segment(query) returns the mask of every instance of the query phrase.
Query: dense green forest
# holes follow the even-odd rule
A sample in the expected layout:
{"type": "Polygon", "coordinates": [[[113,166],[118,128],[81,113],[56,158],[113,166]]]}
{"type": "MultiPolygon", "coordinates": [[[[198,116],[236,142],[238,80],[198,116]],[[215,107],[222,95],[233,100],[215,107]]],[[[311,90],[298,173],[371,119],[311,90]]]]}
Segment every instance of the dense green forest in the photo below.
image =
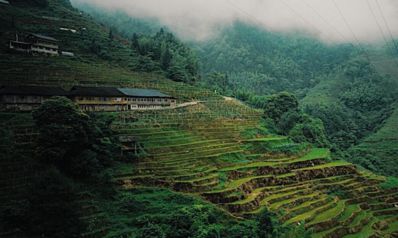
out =
{"type": "MultiPolygon", "coordinates": [[[[121,12],[106,12],[89,5],[84,4],[78,6],[93,17],[104,26],[109,28],[109,38],[113,38],[117,35],[129,40],[128,44],[134,54],[134,58],[128,62],[132,69],[136,71],[149,72],[164,72],[165,76],[176,81],[191,83],[197,81],[199,77],[198,62],[196,55],[190,47],[181,41],[165,28],[162,28],[160,24],[155,21],[134,19],[121,12]]],[[[107,55],[107,49],[103,52],[100,46],[95,45],[91,48],[100,54],[107,55]]]]}
{"type": "MultiPolygon", "coordinates": [[[[398,175],[389,169],[390,159],[380,156],[374,156],[370,160],[368,156],[359,158],[358,154],[352,154],[350,148],[360,143],[379,129],[383,127],[385,120],[391,116],[394,109],[394,104],[398,98],[396,74],[393,70],[386,70],[387,65],[393,65],[396,52],[392,52],[388,46],[366,46],[366,50],[352,44],[327,44],[303,35],[274,33],[243,24],[237,23],[218,38],[199,45],[203,78],[202,83],[221,93],[235,96],[261,109],[267,106],[268,96],[278,92],[285,91],[292,93],[299,99],[301,110],[311,116],[322,120],[331,148],[335,151],[337,156],[342,156],[376,172],[388,175],[398,175]]],[[[394,146],[387,147],[388,153],[397,155],[394,146]]]]}
{"type": "Polygon", "coordinates": [[[224,73],[228,78],[228,82],[224,86],[222,82],[216,82],[222,92],[227,93],[232,93],[238,89],[245,90],[257,95],[266,95],[285,90],[293,92],[301,97],[305,94],[307,90],[318,83],[320,75],[326,75],[332,72],[335,67],[350,59],[354,55],[358,54],[356,49],[350,45],[327,45],[319,41],[304,35],[298,34],[288,34],[268,32],[259,28],[242,23],[236,23],[230,28],[223,31],[219,37],[199,45],[198,50],[202,59],[206,58],[206,60],[202,60],[202,73],[211,77],[214,72],[224,73]]]}

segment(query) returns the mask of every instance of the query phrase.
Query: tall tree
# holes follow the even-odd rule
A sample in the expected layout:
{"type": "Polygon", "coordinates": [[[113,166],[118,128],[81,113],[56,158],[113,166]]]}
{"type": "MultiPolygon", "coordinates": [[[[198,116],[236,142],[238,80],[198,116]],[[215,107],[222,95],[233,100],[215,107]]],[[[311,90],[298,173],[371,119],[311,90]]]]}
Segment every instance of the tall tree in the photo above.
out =
{"type": "Polygon", "coordinates": [[[172,61],[172,54],[168,46],[163,46],[162,48],[161,61],[161,65],[163,70],[167,70],[170,66],[172,61]]]}
{"type": "Polygon", "coordinates": [[[296,111],[298,110],[298,106],[299,104],[297,98],[292,94],[286,92],[282,92],[271,96],[267,101],[264,109],[265,111],[265,116],[274,120],[274,121],[278,121],[282,116],[285,113],[292,110],[292,111],[296,111]]]}
{"type": "Polygon", "coordinates": [[[108,40],[109,39],[111,41],[113,41],[114,40],[114,36],[112,28],[109,30],[108,40]]]}
{"type": "Polygon", "coordinates": [[[62,97],[54,97],[44,102],[37,110],[33,112],[33,118],[39,130],[39,146],[37,150],[38,158],[47,165],[54,165],[61,171],[77,177],[85,177],[93,175],[103,166],[107,164],[110,156],[105,144],[103,144],[101,139],[105,139],[103,133],[95,121],[91,119],[88,115],[79,110],[77,106],[69,99],[62,97]]]}
{"type": "Polygon", "coordinates": [[[139,51],[139,38],[137,34],[135,33],[134,33],[131,39],[131,48],[137,51],[138,49],[139,51]]]}

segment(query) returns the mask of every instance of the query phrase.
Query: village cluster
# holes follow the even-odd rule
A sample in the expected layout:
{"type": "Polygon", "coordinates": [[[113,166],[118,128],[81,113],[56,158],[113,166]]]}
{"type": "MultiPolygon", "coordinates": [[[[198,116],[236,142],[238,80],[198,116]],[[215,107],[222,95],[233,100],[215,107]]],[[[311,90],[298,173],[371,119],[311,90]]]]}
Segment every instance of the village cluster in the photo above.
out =
{"type": "MultiPolygon", "coordinates": [[[[176,99],[168,95],[162,93],[156,90],[148,89],[127,88],[107,87],[83,87],[79,86],[73,87],[69,92],[59,87],[27,86],[4,86],[0,88],[0,110],[5,111],[31,111],[37,108],[47,99],[54,96],[64,96],[70,98],[84,111],[124,111],[142,109],[158,109],[176,106],[176,99]]],[[[24,36],[22,41],[16,33],[16,40],[9,40],[9,49],[13,51],[31,55],[41,55],[56,56],[60,55],[74,57],[73,52],[59,51],[58,40],[52,37],[41,35],[42,34],[29,33],[24,36]]],[[[63,30],[72,30],[64,28],[63,30]]]]}
{"type": "Polygon", "coordinates": [[[92,87],[74,86],[71,90],[67,91],[59,87],[29,86],[4,86],[0,88],[0,110],[5,111],[31,111],[37,108],[46,100],[54,96],[64,96],[69,98],[75,102],[83,111],[123,111],[149,109],[153,109],[172,108],[176,106],[176,100],[174,97],[164,94],[159,91],[150,89],[125,88],[107,87],[92,87]]]}

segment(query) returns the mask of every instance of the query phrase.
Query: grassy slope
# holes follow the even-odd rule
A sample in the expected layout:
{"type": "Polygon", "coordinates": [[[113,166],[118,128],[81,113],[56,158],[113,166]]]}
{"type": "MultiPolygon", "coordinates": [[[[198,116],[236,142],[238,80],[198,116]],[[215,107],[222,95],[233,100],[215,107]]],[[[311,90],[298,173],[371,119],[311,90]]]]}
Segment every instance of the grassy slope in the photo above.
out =
{"type": "MultiPolygon", "coordinates": [[[[391,114],[389,118],[373,133],[362,139],[362,143],[352,148],[352,150],[356,151],[360,150],[362,153],[371,154],[375,157],[374,161],[375,168],[373,171],[381,172],[384,174],[398,176],[396,170],[392,169],[394,163],[393,161],[397,159],[397,153],[396,142],[398,138],[397,128],[398,112],[397,106],[395,112],[391,114]],[[376,160],[382,160],[384,161],[381,163],[376,160]]],[[[308,92],[305,98],[301,100],[303,107],[307,105],[337,105],[344,108],[344,106],[337,97],[338,94],[343,91],[344,85],[343,79],[337,78],[329,78],[331,79],[322,81],[308,92]]],[[[398,78],[398,71],[396,67],[396,62],[393,57],[379,51],[374,51],[371,55],[371,62],[378,72],[382,75],[388,75],[394,78],[398,78]]]]}
{"type": "Polygon", "coordinates": [[[375,161],[374,165],[376,169],[386,171],[386,173],[391,175],[398,176],[398,173],[396,169],[396,165],[398,158],[398,107],[396,107],[393,114],[386,121],[382,127],[376,132],[370,136],[364,139],[363,142],[351,149],[356,152],[357,156],[367,156],[371,155],[376,158],[382,158],[384,163],[378,163],[375,161]]]}
{"type": "Polygon", "coordinates": [[[307,105],[316,104],[334,104],[339,103],[339,101],[335,96],[340,87],[340,85],[338,81],[331,80],[329,81],[322,81],[308,92],[305,98],[302,99],[301,102],[304,107],[307,105]]]}
{"type": "MultiPolygon", "coordinates": [[[[382,158],[387,162],[382,164],[376,164],[376,166],[381,166],[380,168],[386,171],[391,175],[398,176],[397,170],[395,169],[398,158],[398,104],[395,104],[395,109],[391,116],[387,119],[382,127],[378,131],[366,138],[365,138],[363,142],[357,146],[353,148],[354,151],[358,150],[362,153],[374,155],[377,158],[382,158]]],[[[374,64],[378,71],[389,75],[394,78],[398,78],[398,72],[397,67],[398,61],[392,58],[385,55],[376,54],[372,56],[372,60],[374,60],[374,64]]]]}

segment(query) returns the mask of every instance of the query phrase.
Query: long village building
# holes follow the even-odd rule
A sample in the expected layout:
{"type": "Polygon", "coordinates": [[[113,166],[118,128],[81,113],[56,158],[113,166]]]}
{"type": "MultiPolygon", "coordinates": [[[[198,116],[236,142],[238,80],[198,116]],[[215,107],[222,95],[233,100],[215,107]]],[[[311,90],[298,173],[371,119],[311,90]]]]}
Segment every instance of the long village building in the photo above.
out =
{"type": "Polygon", "coordinates": [[[66,91],[58,87],[24,86],[12,87],[7,86],[0,88],[0,109],[3,111],[30,111],[36,109],[47,99],[54,96],[64,96],[69,98],[75,102],[83,111],[124,111],[150,109],[172,108],[176,106],[176,98],[162,93],[156,90],[148,89],[125,88],[105,87],[83,87],[79,86],[73,87],[70,91],[66,91]]]}

